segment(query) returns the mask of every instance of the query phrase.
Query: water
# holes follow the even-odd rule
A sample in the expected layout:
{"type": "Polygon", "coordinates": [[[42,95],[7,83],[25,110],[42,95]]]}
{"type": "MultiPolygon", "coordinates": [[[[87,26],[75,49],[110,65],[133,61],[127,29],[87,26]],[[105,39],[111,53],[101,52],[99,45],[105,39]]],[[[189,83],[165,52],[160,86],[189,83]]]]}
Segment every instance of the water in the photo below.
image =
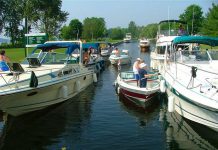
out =
{"type": "MultiPolygon", "coordinates": [[[[94,150],[98,149],[105,150],[117,149],[122,150],[161,149],[196,149],[201,150],[210,149],[218,149],[218,137],[215,132],[211,130],[190,121],[182,118],[176,113],[167,113],[167,100],[165,95],[161,95],[156,98],[157,102],[146,110],[142,110],[129,104],[126,100],[118,97],[115,92],[113,84],[118,72],[116,67],[109,65],[103,73],[99,77],[99,83],[96,85],[92,85],[75,97],[65,102],[37,112],[32,113],[19,117],[9,117],[6,126],[1,121],[0,128],[0,149],[11,150],[37,150],[42,149],[55,150],[59,149],[76,150],[94,150]]],[[[133,61],[138,57],[143,58],[148,65],[150,61],[150,53],[140,53],[138,47],[138,43],[126,43],[117,47],[120,49],[129,49],[133,61]]],[[[132,70],[131,64],[128,66],[123,66],[121,70],[132,70]]]]}

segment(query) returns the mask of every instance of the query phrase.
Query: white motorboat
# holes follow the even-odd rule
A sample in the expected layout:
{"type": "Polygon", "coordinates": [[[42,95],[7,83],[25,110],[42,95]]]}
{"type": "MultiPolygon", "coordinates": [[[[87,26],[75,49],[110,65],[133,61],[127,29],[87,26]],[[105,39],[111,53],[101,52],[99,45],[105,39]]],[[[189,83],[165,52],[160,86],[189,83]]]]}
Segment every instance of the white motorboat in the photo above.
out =
{"type": "Polygon", "coordinates": [[[144,39],[140,39],[139,42],[139,46],[141,51],[144,52],[148,52],[149,51],[150,43],[148,39],[142,38],[144,39]]]}
{"type": "Polygon", "coordinates": [[[166,83],[165,85],[161,84],[161,89],[165,89],[164,86],[166,85],[166,91],[168,95],[168,104],[170,113],[174,110],[182,116],[190,120],[198,123],[208,127],[216,131],[218,131],[218,73],[217,65],[218,63],[218,51],[212,50],[213,51],[205,50],[201,50],[193,51],[185,50],[177,51],[179,44],[186,43],[193,43],[206,44],[211,46],[218,46],[218,38],[207,37],[199,36],[186,36],[182,37],[178,37],[174,39],[173,44],[174,50],[170,51],[169,60],[165,59],[164,68],[162,73],[164,80],[160,82],[166,83]]]}
{"type": "Polygon", "coordinates": [[[106,42],[103,42],[99,43],[99,44],[101,51],[101,56],[105,57],[110,56],[112,49],[111,44],[106,42]]]}
{"type": "Polygon", "coordinates": [[[124,39],[123,40],[124,43],[130,43],[132,38],[131,33],[126,33],[126,35],[124,39]]]}
{"type": "Polygon", "coordinates": [[[44,44],[37,45],[30,56],[28,56],[24,62],[20,64],[18,63],[8,63],[9,71],[1,72],[0,77],[0,109],[8,114],[14,116],[18,116],[30,112],[42,109],[51,105],[65,101],[70,98],[74,96],[91,84],[92,84],[95,79],[96,82],[96,76],[93,70],[87,67],[82,64],[82,59],[78,62],[72,58],[71,53],[76,49],[80,49],[81,53],[82,43],[79,41],[56,41],[52,42],[47,42],[44,44]],[[62,49],[66,49],[66,52],[60,52],[64,50],[62,49]]]}
{"type": "Polygon", "coordinates": [[[149,79],[147,82],[147,87],[145,88],[141,88],[137,86],[137,80],[135,80],[134,73],[129,71],[127,72],[123,72],[119,73],[115,82],[115,88],[116,86],[117,93],[121,94],[127,99],[135,104],[139,107],[145,108],[153,103],[150,102],[152,102],[151,100],[159,91],[159,83],[160,83],[159,79],[155,78],[156,79],[149,79]]]}
{"type": "Polygon", "coordinates": [[[117,50],[113,50],[109,58],[109,59],[111,63],[111,64],[116,65],[123,65],[130,64],[131,62],[131,56],[130,58],[128,50],[123,50],[117,54],[116,51],[117,50]]]}
{"type": "Polygon", "coordinates": [[[139,46],[142,48],[146,48],[150,46],[150,43],[148,39],[143,39],[145,38],[139,40],[139,46]]]}
{"type": "MultiPolygon", "coordinates": [[[[158,70],[159,70],[160,73],[163,67],[165,56],[165,51],[169,51],[171,48],[171,44],[174,38],[175,38],[182,35],[180,34],[178,34],[178,30],[175,30],[175,25],[182,24],[186,25],[186,22],[181,21],[177,20],[164,20],[159,23],[158,28],[156,46],[155,50],[151,52],[151,68],[158,70]],[[166,27],[166,25],[170,27],[167,30],[163,27],[166,27]],[[171,26],[173,22],[173,26],[171,28],[170,24],[171,26]]],[[[184,36],[186,33],[187,32],[184,32],[184,36]]],[[[185,43],[183,47],[186,45],[185,43]]]]}

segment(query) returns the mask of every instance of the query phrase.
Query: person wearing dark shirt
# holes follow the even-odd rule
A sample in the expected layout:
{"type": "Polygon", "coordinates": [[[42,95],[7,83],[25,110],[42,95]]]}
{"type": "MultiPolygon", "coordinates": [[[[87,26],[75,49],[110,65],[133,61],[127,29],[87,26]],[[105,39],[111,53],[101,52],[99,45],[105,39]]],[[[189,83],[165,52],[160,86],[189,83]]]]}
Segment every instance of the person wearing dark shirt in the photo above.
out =
{"type": "Polygon", "coordinates": [[[146,70],[146,66],[148,66],[144,63],[141,63],[140,66],[140,68],[138,72],[139,72],[140,87],[141,88],[146,88],[147,84],[147,78],[153,76],[153,74],[148,74],[146,70]]]}

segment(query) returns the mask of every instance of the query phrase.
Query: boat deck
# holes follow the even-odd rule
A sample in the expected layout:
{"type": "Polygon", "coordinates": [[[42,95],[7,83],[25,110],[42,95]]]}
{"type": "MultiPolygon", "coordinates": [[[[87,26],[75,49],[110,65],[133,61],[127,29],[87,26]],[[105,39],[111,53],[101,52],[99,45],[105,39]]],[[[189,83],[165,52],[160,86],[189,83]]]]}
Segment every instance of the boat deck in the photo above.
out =
{"type": "MultiPolygon", "coordinates": [[[[160,83],[157,81],[152,80],[148,80],[147,83],[147,87],[145,88],[149,89],[154,88],[152,87],[158,86],[156,85],[160,83]]],[[[133,86],[140,88],[139,85],[137,86],[137,80],[126,80],[126,83],[129,85],[133,86]]]]}

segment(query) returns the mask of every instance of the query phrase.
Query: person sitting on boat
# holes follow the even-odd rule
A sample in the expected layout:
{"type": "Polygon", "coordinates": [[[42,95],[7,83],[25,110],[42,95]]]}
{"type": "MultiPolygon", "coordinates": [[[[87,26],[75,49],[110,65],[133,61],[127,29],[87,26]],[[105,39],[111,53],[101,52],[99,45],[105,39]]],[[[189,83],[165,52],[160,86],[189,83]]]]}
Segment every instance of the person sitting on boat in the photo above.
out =
{"type": "Polygon", "coordinates": [[[0,70],[3,71],[8,71],[9,69],[9,68],[6,63],[10,61],[10,60],[5,54],[5,50],[1,50],[0,53],[0,70]]]}
{"type": "Polygon", "coordinates": [[[83,64],[87,65],[89,61],[89,59],[88,50],[86,48],[85,51],[83,54],[83,64]]]}
{"type": "Polygon", "coordinates": [[[141,62],[141,59],[139,58],[137,58],[133,65],[133,68],[134,76],[137,81],[137,87],[138,85],[139,77],[139,73],[138,72],[140,68],[139,66],[141,62]]]}
{"type": "Polygon", "coordinates": [[[120,56],[120,54],[118,48],[115,48],[115,54],[116,56],[120,56]]]}
{"type": "Polygon", "coordinates": [[[154,76],[154,74],[148,74],[146,70],[147,66],[145,63],[142,63],[138,66],[140,66],[140,68],[138,72],[139,72],[139,79],[140,83],[139,81],[140,85],[140,88],[146,88],[147,84],[147,78],[152,77],[150,76],[154,76]]]}

